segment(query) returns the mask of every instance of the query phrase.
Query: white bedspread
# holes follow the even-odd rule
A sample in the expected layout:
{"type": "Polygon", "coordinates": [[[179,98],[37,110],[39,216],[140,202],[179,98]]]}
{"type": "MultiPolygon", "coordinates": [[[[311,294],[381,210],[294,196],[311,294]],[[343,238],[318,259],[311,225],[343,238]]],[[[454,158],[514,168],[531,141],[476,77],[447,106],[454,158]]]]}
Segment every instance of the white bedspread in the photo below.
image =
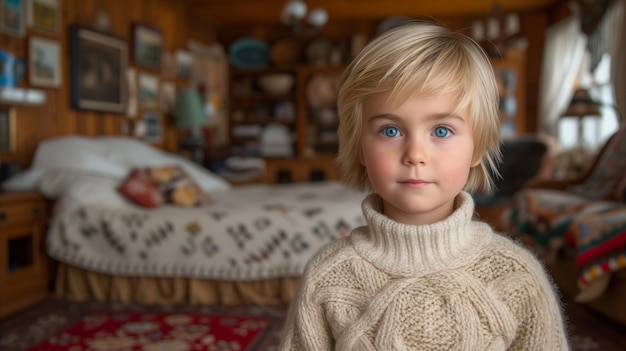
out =
{"type": "Polygon", "coordinates": [[[128,205],[116,206],[80,199],[76,196],[60,197],[47,238],[48,252],[51,257],[62,262],[89,270],[115,275],[171,277],[191,277],[228,280],[252,280],[301,275],[306,263],[324,244],[348,234],[352,228],[364,224],[360,206],[364,194],[352,190],[336,182],[282,185],[254,185],[210,193],[214,205],[192,209],[166,206],[153,210],[128,205]]]}

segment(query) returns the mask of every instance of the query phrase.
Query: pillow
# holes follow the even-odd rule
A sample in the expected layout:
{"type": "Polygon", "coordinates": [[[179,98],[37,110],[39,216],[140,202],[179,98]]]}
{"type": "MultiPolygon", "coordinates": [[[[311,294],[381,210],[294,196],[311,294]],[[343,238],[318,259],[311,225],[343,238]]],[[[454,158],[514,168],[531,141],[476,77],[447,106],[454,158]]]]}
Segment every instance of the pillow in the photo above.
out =
{"type": "Polygon", "coordinates": [[[143,169],[133,169],[126,179],[121,183],[118,189],[126,198],[141,206],[149,208],[153,208],[161,206],[165,201],[164,197],[156,185],[143,169]]]}
{"type": "Polygon", "coordinates": [[[206,192],[231,190],[231,186],[227,181],[210,171],[181,156],[158,149],[140,140],[129,137],[111,136],[91,137],[76,135],[67,135],[42,141],[38,145],[30,169],[7,180],[1,184],[3,189],[19,191],[38,190],[39,183],[44,176],[52,170],[57,169],[95,173],[100,173],[105,176],[124,179],[134,168],[178,165],[206,192]]]}
{"type": "Polygon", "coordinates": [[[181,167],[177,166],[165,166],[161,167],[148,167],[145,169],[148,176],[158,189],[163,196],[166,203],[182,206],[201,206],[210,204],[211,202],[209,197],[181,167]]]}
{"type": "Polygon", "coordinates": [[[136,139],[125,137],[107,136],[97,138],[97,143],[106,150],[107,159],[119,165],[122,165],[130,169],[134,167],[149,167],[180,166],[196,183],[205,192],[229,190],[231,188],[228,182],[212,172],[181,156],[158,149],[142,141],[136,139]]]}

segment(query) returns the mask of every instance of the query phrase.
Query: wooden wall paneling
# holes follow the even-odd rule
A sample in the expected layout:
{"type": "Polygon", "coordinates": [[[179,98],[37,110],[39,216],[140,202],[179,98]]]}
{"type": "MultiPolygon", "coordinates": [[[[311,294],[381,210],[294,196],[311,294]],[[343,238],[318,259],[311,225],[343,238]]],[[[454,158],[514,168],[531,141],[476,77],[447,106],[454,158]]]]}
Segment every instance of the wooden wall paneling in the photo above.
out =
{"type": "Polygon", "coordinates": [[[58,39],[61,43],[62,47],[62,62],[63,78],[62,85],[56,94],[56,101],[52,104],[49,99],[47,105],[57,113],[58,117],[58,122],[55,136],[71,134],[77,134],[78,115],[76,111],[70,108],[70,70],[71,66],[69,44],[69,24],[73,24],[77,16],[77,5],[83,0],[64,0],[59,2],[62,4],[61,24],[58,39]]]}
{"type": "MultiPolygon", "coordinates": [[[[16,56],[27,57],[28,36],[35,35],[58,40],[62,48],[62,74],[63,80],[61,88],[42,88],[47,96],[47,102],[42,106],[16,106],[16,152],[0,155],[2,162],[10,161],[17,162],[25,169],[29,166],[38,143],[43,140],[61,135],[76,134],[92,136],[121,134],[127,119],[126,115],[90,111],[76,110],[70,107],[70,79],[69,26],[77,24],[97,31],[96,24],[98,15],[106,13],[110,27],[107,33],[124,39],[128,45],[129,53],[129,67],[135,67],[130,57],[132,46],[132,23],[137,22],[153,26],[163,31],[166,49],[173,52],[176,48],[186,48],[188,38],[192,37],[200,42],[209,43],[215,38],[212,29],[196,16],[191,16],[186,1],[168,0],[62,0],[61,5],[61,24],[59,34],[40,33],[27,27],[27,35],[21,39],[0,33],[0,41],[3,49],[10,49],[16,56]],[[188,18],[195,19],[189,23],[188,18]]],[[[174,151],[178,144],[178,132],[175,130],[171,116],[162,115],[164,126],[164,142],[157,146],[174,151]]],[[[25,78],[20,85],[28,88],[28,82],[25,78]]],[[[176,85],[183,85],[188,82],[176,80],[176,85]]]]}
{"type": "Polygon", "coordinates": [[[548,25],[548,20],[545,11],[533,11],[521,14],[520,19],[521,35],[528,40],[528,44],[525,68],[525,121],[526,125],[524,130],[529,133],[537,132],[538,90],[544,49],[543,44],[545,40],[545,30],[548,25]]]}

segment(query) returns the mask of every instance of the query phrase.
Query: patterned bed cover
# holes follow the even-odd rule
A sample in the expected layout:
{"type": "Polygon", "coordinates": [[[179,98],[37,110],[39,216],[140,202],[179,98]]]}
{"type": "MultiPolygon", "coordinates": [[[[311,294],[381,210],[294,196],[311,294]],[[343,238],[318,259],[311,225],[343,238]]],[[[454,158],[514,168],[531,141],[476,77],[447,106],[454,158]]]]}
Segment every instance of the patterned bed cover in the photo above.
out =
{"type": "Polygon", "coordinates": [[[249,185],[211,194],[213,205],[193,209],[168,206],[150,210],[138,207],[120,208],[94,204],[63,207],[72,209],[55,213],[47,238],[48,251],[51,258],[88,270],[114,275],[130,276],[183,277],[228,280],[254,280],[301,275],[308,260],[326,243],[348,234],[354,228],[364,224],[360,205],[364,195],[335,182],[279,185],[249,185]]]}

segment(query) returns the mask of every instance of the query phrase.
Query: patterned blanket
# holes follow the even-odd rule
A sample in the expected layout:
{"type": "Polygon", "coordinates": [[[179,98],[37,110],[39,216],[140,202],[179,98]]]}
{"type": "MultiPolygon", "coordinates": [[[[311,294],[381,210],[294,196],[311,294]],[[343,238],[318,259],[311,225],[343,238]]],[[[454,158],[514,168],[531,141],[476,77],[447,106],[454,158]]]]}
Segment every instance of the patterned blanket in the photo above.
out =
{"type": "Polygon", "coordinates": [[[626,267],[626,205],[624,208],[586,215],[575,220],[571,225],[568,233],[568,241],[577,249],[576,264],[579,272],[578,279],[578,285],[581,289],[587,286],[594,280],[605,274],[619,270],[626,267]]]}
{"type": "Polygon", "coordinates": [[[516,204],[508,216],[507,226],[510,232],[519,236],[536,250],[547,263],[554,262],[559,251],[568,244],[575,249],[578,275],[578,287],[583,289],[604,274],[626,268],[626,204],[614,201],[592,201],[582,196],[557,190],[539,189],[525,189],[516,195],[516,204]]]}
{"type": "Polygon", "coordinates": [[[213,205],[189,209],[171,206],[164,206],[153,210],[137,207],[120,208],[95,204],[64,206],[55,214],[47,239],[49,255],[59,261],[85,269],[113,275],[171,277],[188,277],[229,280],[252,280],[301,275],[307,261],[325,244],[348,234],[355,227],[364,224],[360,206],[364,195],[335,182],[283,185],[257,185],[238,187],[228,191],[212,193],[213,205]]]}

